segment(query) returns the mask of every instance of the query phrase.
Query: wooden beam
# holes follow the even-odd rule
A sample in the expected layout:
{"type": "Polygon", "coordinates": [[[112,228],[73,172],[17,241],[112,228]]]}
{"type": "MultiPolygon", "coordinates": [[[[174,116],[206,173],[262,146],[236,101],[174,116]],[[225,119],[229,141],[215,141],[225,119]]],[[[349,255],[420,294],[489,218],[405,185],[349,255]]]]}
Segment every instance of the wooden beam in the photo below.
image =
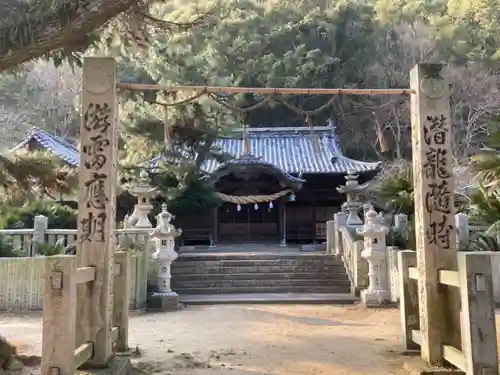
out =
{"type": "Polygon", "coordinates": [[[117,74],[116,61],[112,58],[99,58],[93,57],[84,59],[82,93],[82,109],[80,137],[80,156],[78,205],[79,209],[77,254],[79,267],[95,266],[95,280],[92,284],[88,283],[78,285],[78,300],[77,333],[76,346],[92,341],[94,352],[86,367],[105,367],[112,356],[111,330],[113,317],[112,299],[114,275],[115,218],[117,165],[117,96],[116,92],[117,74]]]}
{"type": "Polygon", "coordinates": [[[261,94],[306,95],[338,95],[342,94],[351,95],[409,95],[415,92],[413,88],[407,89],[352,89],[334,88],[330,89],[324,88],[269,88],[247,87],[236,87],[196,86],[168,86],[156,84],[145,84],[123,83],[118,83],[117,88],[125,90],[145,91],[150,90],[154,90],[168,92],[188,91],[196,93],[248,93],[261,94]]]}
{"type": "Polygon", "coordinates": [[[422,341],[422,337],[421,332],[417,330],[413,330],[411,333],[411,337],[414,343],[418,344],[418,346],[420,346],[422,341]]]}
{"type": "Polygon", "coordinates": [[[496,253],[486,252],[472,252],[470,253],[460,253],[459,258],[459,272],[461,285],[462,307],[463,322],[462,327],[463,350],[467,367],[464,371],[469,375],[499,375],[497,341],[495,319],[495,306],[493,294],[493,288],[491,256],[496,253]]]}
{"type": "Polygon", "coordinates": [[[76,281],[75,279],[76,284],[86,283],[87,282],[94,281],[96,272],[95,271],[95,267],[79,267],[78,269],[77,267],[76,277],[76,281]]]}
{"type": "Polygon", "coordinates": [[[443,65],[422,63],[415,66],[410,73],[411,88],[416,91],[411,98],[413,154],[413,163],[416,243],[419,293],[419,308],[420,330],[422,338],[421,349],[422,358],[431,365],[436,365],[442,362],[442,345],[446,344],[461,349],[460,324],[460,300],[459,291],[454,288],[443,288],[439,283],[438,269],[457,271],[456,236],[454,214],[454,186],[453,169],[452,130],[450,113],[448,76],[443,65]]]}
{"type": "Polygon", "coordinates": [[[460,286],[459,272],[455,271],[443,270],[439,270],[439,283],[445,285],[460,288],[461,284],[460,286]]]}
{"type": "MultiPolygon", "coordinates": [[[[301,126],[299,127],[262,127],[254,128],[250,127],[246,130],[250,133],[271,132],[310,132],[311,130],[316,131],[327,131],[332,132],[335,128],[332,126],[316,126],[312,129],[308,126],[301,126]]],[[[232,131],[236,133],[244,132],[245,128],[234,128],[232,131]]]]}
{"type": "Polygon", "coordinates": [[[417,283],[411,279],[409,271],[416,265],[416,251],[404,250],[397,253],[399,285],[400,290],[399,297],[400,310],[403,334],[402,335],[403,343],[407,350],[418,349],[419,345],[415,341],[413,337],[413,332],[419,330],[418,290],[417,283]]]}
{"type": "Polygon", "coordinates": [[[466,360],[464,354],[459,350],[454,347],[447,345],[443,345],[442,350],[443,354],[443,358],[448,362],[464,372],[468,371],[467,370],[466,360]]]}
{"type": "MultiPolygon", "coordinates": [[[[418,268],[417,270],[416,266],[410,266],[412,267],[408,267],[408,277],[413,280],[417,280],[419,279],[418,268]]],[[[416,257],[416,252],[415,255],[416,257]]]]}
{"type": "Polygon", "coordinates": [[[75,364],[76,369],[77,369],[91,358],[93,354],[93,347],[92,343],[87,343],[80,345],[75,351],[74,349],[74,354],[73,356],[75,364]]]}

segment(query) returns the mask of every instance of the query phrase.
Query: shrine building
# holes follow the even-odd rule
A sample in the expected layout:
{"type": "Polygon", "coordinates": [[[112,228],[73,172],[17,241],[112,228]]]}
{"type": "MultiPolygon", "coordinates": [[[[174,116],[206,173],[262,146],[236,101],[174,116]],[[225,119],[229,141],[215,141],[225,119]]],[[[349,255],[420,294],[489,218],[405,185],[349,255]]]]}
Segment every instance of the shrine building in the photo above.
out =
{"type": "MultiPolygon", "coordinates": [[[[196,218],[187,218],[176,224],[184,230],[182,240],[185,245],[208,244],[227,244],[256,242],[275,243],[312,243],[326,240],[326,224],[340,208],[346,197],[335,189],[345,183],[346,173],[358,175],[358,181],[362,184],[372,179],[379,171],[380,163],[363,162],[349,158],[343,155],[333,126],[324,126],[312,128],[306,127],[250,128],[244,132],[240,131],[234,136],[219,138],[215,143],[222,151],[230,154],[235,158],[221,165],[213,159],[201,166],[215,187],[222,204],[211,212],[201,215],[196,213],[196,218]]],[[[152,160],[150,166],[153,171],[161,162],[162,156],[152,160]]]]}
{"type": "MultiPolygon", "coordinates": [[[[216,160],[210,160],[201,167],[207,174],[207,179],[213,184],[222,203],[211,211],[181,218],[175,224],[183,230],[181,241],[185,245],[202,245],[248,243],[313,243],[326,240],[326,223],[345,201],[345,196],[338,192],[337,187],[345,185],[345,177],[347,173],[357,175],[359,183],[363,184],[375,177],[379,170],[380,163],[363,162],[349,158],[343,155],[333,126],[310,128],[306,127],[250,128],[245,131],[236,132],[234,136],[222,137],[215,141],[222,151],[234,157],[229,161],[220,165],[216,160]]],[[[55,154],[72,166],[79,166],[79,150],[75,145],[34,127],[14,150],[25,149],[41,149],[55,154]]],[[[162,156],[149,161],[150,172],[156,172],[162,161],[162,156]]]]}

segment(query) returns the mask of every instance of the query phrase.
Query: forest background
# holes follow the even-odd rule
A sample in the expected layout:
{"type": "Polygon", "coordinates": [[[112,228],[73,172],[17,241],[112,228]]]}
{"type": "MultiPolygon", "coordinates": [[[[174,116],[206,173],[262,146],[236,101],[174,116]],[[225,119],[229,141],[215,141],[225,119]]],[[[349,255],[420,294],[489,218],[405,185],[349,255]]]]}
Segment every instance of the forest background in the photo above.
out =
{"type": "MultiPolygon", "coordinates": [[[[500,205],[497,193],[500,159],[496,154],[471,173],[470,158],[488,145],[496,151],[500,109],[500,5],[498,0],[342,0],[338,1],[230,0],[200,1],[173,0],[152,3],[150,13],[155,15],[155,23],[165,27],[141,41],[140,33],[124,39],[127,32],[114,20],[95,33],[96,41],[85,53],[89,55],[114,56],[118,61],[121,81],[173,85],[341,88],[409,88],[409,71],[417,62],[440,62],[448,64],[451,77],[451,101],[456,171],[466,171],[465,185],[469,186],[472,174],[482,173],[480,184],[481,212],[488,211],[487,225],[497,221],[500,205]],[[488,212],[490,203],[496,208],[488,212]]],[[[199,184],[203,162],[212,156],[222,161],[229,157],[215,146],[214,139],[246,124],[252,127],[325,125],[332,120],[344,155],[360,160],[385,162],[383,172],[372,190],[388,209],[413,215],[412,180],[406,161],[411,160],[411,129],[408,97],[398,96],[290,96],[287,103],[275,102],[260,106],[264,97],[252,94],[203,97],[183,102],[192,93],[166,94],[145,90],[135,94],[120,92],[120,162],[123,182],[127,181],[127,172],[164,153],[170,161],[159,184],[174,211],[181,195],[190,196],[176,211],[192,211],[215,204],[206,187],[199,184]],[[303,111],[324,108],[313,116],[305,117],[303,111]]],[[[81,72],[74,58],[65,63],[56,56],[57,68],[52,60],[35,60],[0,73],[0,148],[5,150],[18,143],[33,125],[77,144],[80,122],[80,96],[81,72]]],[[[51,161],[41,170],[38,156],[23,160],[1,160],[13,179],[0,172],[0,183],[6,192],[23,192],[20,202],[26,202],[25,190],[32,194],[31,184],[18,189],[26,181],[38,181],[42,188],[41,197],[54,195],[52,187],[69,189],[70,176],[75,183],[75,172],[51,173],[57,163],[51,161]]],[[[13,206],[10,196],[7,207],[13,206]]]]}

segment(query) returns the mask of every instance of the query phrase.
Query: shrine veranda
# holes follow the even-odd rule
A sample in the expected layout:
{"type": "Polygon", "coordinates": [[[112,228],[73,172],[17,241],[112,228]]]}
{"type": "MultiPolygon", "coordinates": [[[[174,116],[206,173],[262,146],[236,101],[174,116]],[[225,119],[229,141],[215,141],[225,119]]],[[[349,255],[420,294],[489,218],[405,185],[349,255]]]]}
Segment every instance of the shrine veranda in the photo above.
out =
{"type": "MultiPolygon", "coordinates": [[[[498,374],[498,358],[495,339],[484,332],[495,332],[491,277],[489,258],[481,254],[460,255],[461,268],[458,268],[454,221],[454,181],[452,167],[452,146],[448,79],[445,68],[440,64],[419,64],[411,70],[411,88],[399,90],[345,89],[297,89],[206,87],[166,87],[151,85],[119,84],[115,59],[111,58],[87,58],[84,62],[83,76],[82,119],[80,136],[81,152],[78,231],[79,244],[75,263],[61,257],[61,263],[54,259],[51,280],[47,285],[47,303],[68,303],[67,308],[72,316],[68,342],[77,344],[75,349],[56,354],[50,344],[57,345],[44,338],[43,375],[54,375],[54,368],[59,374],[68,375],[75,366],[106,367],[113,355],[113,342],[116,338],[116,311],[113,307],[113,289],[115,274],[115,244],[113,236],[116,198],[118,111],[117,89],[151,89],[167,91],[187,90],[194,92],[240,92],[323,95],[347,94],[352,95],[405,94],[411,97],[413,140],[413,167],[415,199],[415,220],[417,243],[416,255],[401,254],[400,263],[407,272],[402,275],[404,294],[401,303],[401,313],[406,346],[419,349],[422,361],[429,365],[451,363],[468,374],[498,374]],[[57,276],[66,281],[68,272],[92,269],[88,276],[66,300],[57,299],[66,284],[55,282],[57,276]],[[78,354],[81,360],[74,365],[78,354]]],[[[44,335],[49,332],[51,321],[46,321],[44,312],[44,335]]]]}

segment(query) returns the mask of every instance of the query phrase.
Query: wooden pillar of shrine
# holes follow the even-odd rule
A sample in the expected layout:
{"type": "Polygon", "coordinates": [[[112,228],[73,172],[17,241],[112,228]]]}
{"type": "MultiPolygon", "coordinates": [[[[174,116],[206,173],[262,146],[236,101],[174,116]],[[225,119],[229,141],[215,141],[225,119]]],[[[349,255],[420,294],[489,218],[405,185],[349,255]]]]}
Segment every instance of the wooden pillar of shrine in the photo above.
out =
{"type": "Polygon", "coordinates": [[[212,209],[211,216],[211,226],[210,224],[211,237],[210,246],[215,247],[217,244],[219,240],[218,236],[219,228],[219,216],[218,214],[219,210],[219,206],[217,206],[212,209]]]}
{"type": "Polygon", "coordinates": [[[78,238],[77,251],[78,267],[95,267],[95,281],[78,285],[77,294],[78,302],[76,336],[76,347],[84,343],[93,343],[93,356],[83,365],[89,367],[105,367],[112,356],[113,294],[114,264],[116,192],[117,164],[117,120],[118,104],[116,91],[117,77],[116,61],[112,58],[93,58],[84,59],[80,141],[78,238]]]}
{"type": "Polygon", "coordinates": [[[438,269],[457,270],[457,257],[454,213],[454,191],[452,133],[449,98],[449,85],[445,67],[441,64],[425,64],[416,65],[410,73],[411,87],[416,92],[411,97],[413,144],[413,168],[415,200],[415,220],[418,278],[419,314],[419,329],[421,333],[421,357],[431,365],[442,363],[443,357],[442,344],[451,345],[457,349],[461,349],[460,324],[460,293],[458,288],[449,288],[439,284],[438,269]]]}

